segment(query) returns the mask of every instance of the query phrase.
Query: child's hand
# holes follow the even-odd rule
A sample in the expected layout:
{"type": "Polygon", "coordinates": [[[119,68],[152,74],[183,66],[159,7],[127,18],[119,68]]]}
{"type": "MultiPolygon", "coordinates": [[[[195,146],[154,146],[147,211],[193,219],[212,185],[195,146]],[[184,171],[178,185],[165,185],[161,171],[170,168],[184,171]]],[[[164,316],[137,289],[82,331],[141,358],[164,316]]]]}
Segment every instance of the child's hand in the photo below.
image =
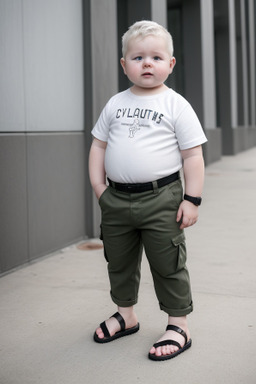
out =
{"type": "Polygon", "coordinates": [[[183,229],[193,225],[197,222],[198,218],[198,207],[189,201],[183,200],[179,207],[179,209],[177,213],[177,216],[176,221],[179,222],[181,221],[180,229],[183,229]]]}
{"type": "Polygon", "coordinates": [[[99,200],[100,197],[103,193],[107,187],[107,185],[105,184],[101,184],[96,186],[94,190],[97,198],[99,200]]]}

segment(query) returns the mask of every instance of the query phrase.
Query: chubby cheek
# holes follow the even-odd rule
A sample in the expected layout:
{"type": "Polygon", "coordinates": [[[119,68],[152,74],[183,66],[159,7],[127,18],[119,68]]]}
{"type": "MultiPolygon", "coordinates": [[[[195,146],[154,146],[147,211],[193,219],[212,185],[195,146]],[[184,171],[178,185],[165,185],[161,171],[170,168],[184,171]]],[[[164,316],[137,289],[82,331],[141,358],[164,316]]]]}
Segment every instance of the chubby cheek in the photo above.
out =
{"type": "Polygon", "coordinates": [[[162,78],[164,79],[168,77],[171,72],[170,68],[169,67],[165,67],[163,68],[158,68],[157,72],[156,74],[158,78],[162,78]]]}
{"type": "Polygon", "coordinates": [[[136,77],[140,74],[140,70],[139,66],[133,65],[128,65],[126,66],[126,70],[125,72],[128,77],[136,77]]]}

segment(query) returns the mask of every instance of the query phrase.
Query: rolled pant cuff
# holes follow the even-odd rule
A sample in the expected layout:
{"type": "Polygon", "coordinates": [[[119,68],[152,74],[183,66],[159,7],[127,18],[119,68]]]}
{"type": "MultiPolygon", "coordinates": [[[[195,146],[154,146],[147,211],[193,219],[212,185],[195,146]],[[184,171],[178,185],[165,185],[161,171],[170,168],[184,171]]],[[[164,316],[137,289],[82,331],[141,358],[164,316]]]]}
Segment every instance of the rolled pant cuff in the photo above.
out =
{"type": "Polygon", "coordinates": [[[111,294],[112,301],[118,306],[121,307],[130,307],[136,304],[137,304],[138,299],[136,297],[134,300],[124,301],[119,300],[116,298],[111,294]]]}
{"type": "Polygon", "coordinates": [[[160,309],[167,313],[169,316],[178,317],[186,316],[187,315],[193,311],[193,303],[191,303],[187,308],[181,309],[173,309],[167,308],[161,304],[160,305],[160,309]]]}

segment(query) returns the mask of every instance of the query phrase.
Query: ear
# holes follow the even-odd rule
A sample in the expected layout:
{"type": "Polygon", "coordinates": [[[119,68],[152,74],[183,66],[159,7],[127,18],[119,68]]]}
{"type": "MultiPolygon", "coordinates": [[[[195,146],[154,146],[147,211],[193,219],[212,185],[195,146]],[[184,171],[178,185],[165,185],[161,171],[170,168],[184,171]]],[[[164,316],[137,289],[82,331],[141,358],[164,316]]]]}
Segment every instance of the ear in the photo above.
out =
{"type": "Polygon", "coordinates": [[[122,57],[120,60],[121,65],[123,69],[125,76],[126,74],[125,63],[125,59],[122,57]]]}
{"type": "Polygon", "coordinates": [[[174,67],[176,63],[176,61],[175,57],[172,57],[170,60],[170,75],[173,71],[174,67]]]}

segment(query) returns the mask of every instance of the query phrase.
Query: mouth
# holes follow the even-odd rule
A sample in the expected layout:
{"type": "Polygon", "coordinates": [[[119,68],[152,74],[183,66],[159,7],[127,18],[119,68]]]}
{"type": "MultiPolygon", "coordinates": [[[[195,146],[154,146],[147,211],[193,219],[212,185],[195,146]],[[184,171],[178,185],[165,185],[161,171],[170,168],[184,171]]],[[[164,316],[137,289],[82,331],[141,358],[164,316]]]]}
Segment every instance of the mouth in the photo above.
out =
{"type": "Polygon", "coordinates": [[[144,77],[149,77],[153,76],[152,73],[148,72],[144,73],[141,75],[144,77]]]}

